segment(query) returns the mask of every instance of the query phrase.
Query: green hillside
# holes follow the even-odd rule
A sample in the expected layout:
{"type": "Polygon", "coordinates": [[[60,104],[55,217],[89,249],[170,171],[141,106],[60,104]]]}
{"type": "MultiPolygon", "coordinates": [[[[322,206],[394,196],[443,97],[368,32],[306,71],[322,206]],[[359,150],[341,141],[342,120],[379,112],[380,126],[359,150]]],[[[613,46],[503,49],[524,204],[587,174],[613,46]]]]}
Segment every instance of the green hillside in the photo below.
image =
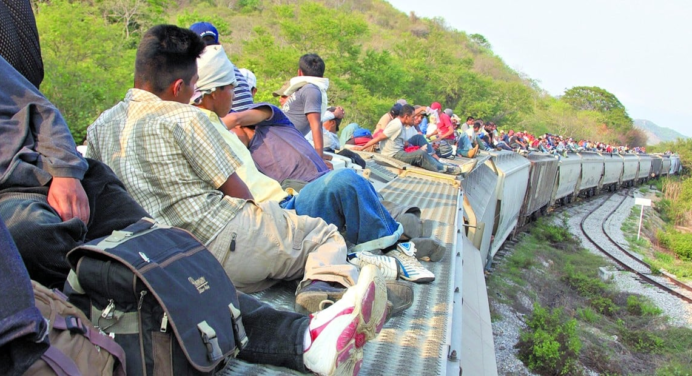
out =
{"type": "Polygon", "coordinates": [[[46,79],[41,88],[64,114],[77,141],[81,143],[87,126],[104,110],[116,103],[132,85],[135,50],[140,37],[149,26],[164,22],[186,26],[203,20],[215,23],[221,35],[220,39],[235,65],[253,70],[258,78],[258,101],[274,101],[270,93],[296,74],[298,57],[307,52],[317,53],[325,59],[327,66],[326,76],[331,80],[329,95],[330,103],[343,106],[347,111],[346,123],[355,122],[370,129],[398,98],[405,98],[411,103],[428,105],[435,100],[463,117],[468,115],[496,122],[501,128],[527,130],[538,133],[549,132],[583,138],[634,145],[645,143],[645,136],[633,128],[625,108],[606,90],[594,87],[573,87],[561,98],[551,97],[534,80],[512,70],[492,51],[490,42],[482,36],[452,29],[440,19],[428,19],[400,12],[382,0],[329,0],[321,2],[276,0],[50,0],[37,0],[36,16],[46,68],[46,79]]]}
{"type": "Polygon", "coordinates": [[[647,135],[648,140],[647,145],[656,145],[662,142],[670,141],[674,141],[678,139],[678,138],[685,139],[689,137],[683,135],[676,131],[669,128],[662,127],[648,120],[642,119],[635,119],[634,122],[634,126],[639,129],[643,130],[647,135]]]}

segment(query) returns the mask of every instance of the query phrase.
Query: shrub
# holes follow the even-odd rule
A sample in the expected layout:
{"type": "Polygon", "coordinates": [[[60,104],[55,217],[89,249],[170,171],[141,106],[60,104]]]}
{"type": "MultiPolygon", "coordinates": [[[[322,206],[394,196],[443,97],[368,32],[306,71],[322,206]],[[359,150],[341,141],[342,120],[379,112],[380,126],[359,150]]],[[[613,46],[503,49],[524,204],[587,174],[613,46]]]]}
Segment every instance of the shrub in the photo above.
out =
{"type": "Polygon", "coordinates": [[[588,307],[584,307],[586,308],[578,308],[576,312],[577,312],[578,317],[583,321],[589,323],[594,323],[598,321],[599,317],[597,313],[590,308],[588,307]]]}
{"type": "Polygon", "coordinates": [[[660,352],[664,344],[664,340],[660,337],[646,330],[640,330],[628,329],[621,325],[620,334],[621,342],[638,352],[653,353],[660,352]]]}
{"type": "Polygon", "coordinates": [[[534,228],[532,231],[539,240],[545,240],[554,243],[559,243],[571,239],[571,236],[567,228],[562,226],[558,226],[547,224],[544,220],[539,220],[538,224],[534,228]]]}
{"type": "Polygon", "coordinates": [[[519,357],[532,371],[547,375],[564,375],[579,372],[578,364],[579,356],[582,344],[577,335],[577,321],[573,319],[566,319],[560,307],[551,311],[535,303],[533,313],[527,323],[528,328],[521,333],[519,341],[516,346],[519,350],[519,357]]]}
{"type": "Polygon", "coordinates": [[[657,231],[656,236],[660,245],[674,252],[683,260],[688,261],[692,260],[692,233],[682,233],[670,227],[663,231],[657,231]]]}
{"type": "Polygon", "coordinates": [[[582,273],[575,270],[572,264],[567,264],[564,269],[565,274],[562,279],[566,283],[573,289],[577,291],[581,295],[587,298],[602,295],[606,289],[606,285],[599,279],[590,277],[582,273]]]}
{"type": "Polygon", "coordinates": [[[596,311],[604,315],[608,316],[612,316],[616,314],[618,310],[617,305],[613,302],[611,298],[603,296],[598,296],[591,299],[589,303],[596,311]]]}
{"type": "Polygon", "coordinates": [[[635,295],[630,295],[627,299],[627,310],[630,314],[640,316],[656,316],[661,315],[663,311],[655,305],[642,299],[635,295]]]}

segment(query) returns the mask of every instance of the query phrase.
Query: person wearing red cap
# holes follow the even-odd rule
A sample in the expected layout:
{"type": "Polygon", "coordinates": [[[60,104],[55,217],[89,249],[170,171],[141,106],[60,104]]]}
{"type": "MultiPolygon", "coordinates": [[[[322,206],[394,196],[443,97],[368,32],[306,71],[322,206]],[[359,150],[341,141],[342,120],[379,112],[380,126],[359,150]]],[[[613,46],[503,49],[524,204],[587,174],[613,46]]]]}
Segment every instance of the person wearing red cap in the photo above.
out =
{"type": "Polygon", "coordinates": [[[450,144],[454,143],[455,138],[454,135],[454,127],[451,121],[451,119],[446,113],[442,111],[442,105],[438,102],[433,102],[430,107],[432,111],[436,111],[438,120],[437,127],[435,131],[430,134],[430,137],[438,136],[439,139],[450,144]]]}

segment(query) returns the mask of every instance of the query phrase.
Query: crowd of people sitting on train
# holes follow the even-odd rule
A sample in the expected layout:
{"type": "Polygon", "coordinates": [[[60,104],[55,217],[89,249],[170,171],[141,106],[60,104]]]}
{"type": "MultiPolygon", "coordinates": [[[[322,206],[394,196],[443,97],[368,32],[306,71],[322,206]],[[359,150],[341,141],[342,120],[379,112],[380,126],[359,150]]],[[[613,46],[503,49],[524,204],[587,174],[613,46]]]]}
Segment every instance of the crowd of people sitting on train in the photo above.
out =
{"type": "MultiPolygon", "coordinates": [[[[258,89],[255,75],[247,69],[238,69],[229,59],[214,25],[202,21],[186,29],[170,25],[158,25],[145,32],[137,50],[133,87],[120,102],[104,112],[88,127],[85,149],[80,153],[60,112],[39,91],[44,71],[31,7],[19,8],[16,25],[0,29],[0,33],[13,34],[1,41],[27,40],[21,44],[0,42],[0,133],[0,241],[4,258],[15,260],[13,273],[1,273],[2,291],[14,291],[2,301],[28,305],[0,312],[0,321],[31,304],[29,299],[20,299],[29,278],[49,287],[62,288],[71,269],[65,254],[75,247],[129,226],[144,217],[191,232],[218,260],[239,292],[243,319],[258,329],[266,320],[294,322],[282,333],[259,329],[249,333],[250,345],[237,356],[251,362],[286,366],[301,371],[328,374],[345,367],[353,373],[360,367],[364,342],[381,330],[385,317],[403,311],[413,303],[412,283],[431,283],[436,276],[419,261],[439,261],[446,252],[445,246],[424,232],[420,209],[383,200],[369,181],[351,169],[333,170],[333,155],[343,155],[362,167],[366,166],[358,151],[379,149],[381,155],[437,172],[459,176],[460,166],[443,161],[458,156],[473,158],[482,150],[562,152],[586,150],[627,153],[627,148],[551,135],[536,137],[526,132],[498,131],[495,123],[467,117],[465,122],[437,101],[426,107],[398,100],[370,132],[354,123],[340,129],[347,111],[339,106],[328,107],[329,78],[324,77],[326,63],[316,54],[304,54],[297,63],[296,75],[273,93],[280,105],[253,102],[258,89]],[[276,310],[248,295],[286,280],[297,281],[294,312],[276,310]],[[369,295],[368,284],[386,285],[387,296],[369,295]],[[362,321],[362,309],[383,316],[362,321]],[[337,344],[353,344],[347,354],[334,349],[337,344]],[[279,345],[290,338],[301,351],[279,345]]],[[[0,360],[0,364],[24,364],[20,361],[0,360]]],[[[30,328],[33,315],[21,317],[30,328]]],[[[21,357],[22,353],[5,353],[6,357],[21,357]]],[[[2,1],[0,5],[11,8],[13,3],[2,1]]]]}
{"type": "MultiPolygon", "coordinates": [[[[327,106],[328,79],[324,77],[325,63],[317,54],[304,54],[297,63],[297,73],[280,91],[281,107],[252,101],[257,89],[253,72],[236,68],[228,58],[214,26],[202,21],[187,29],[169,25],[154,26],[143,35],[137,50],[133,87],[120,102],[102,113],[87,130],[86,150],[80,154],[61,112],[39,91],[43,76],[37,29],[28,2],[1,2],[19,16],[1,29],[0,58],[0,134],[0,242],[4,266],[14,268],[0,277],[6,310],[0,310],[0,320],[13,326],[0,326],[2,342],[45,343],[45,324],[32,306],[29,278],[51,288],[62,289],[71,269],[65,255],[75,247],[127,227],[145,217],[190,231],[217,259],[239,292],[240,308],[251,341],[237,356],[249,362],[277,365],[320,374],[357,373],[363,356],[363,345],[381,330],[385,318],[409,308],[413,301],[412,283],[432,283],[436,276],[419,261],[438,261],[447,253],[444,245],[424,232],[420,208],[382,200],[370,182],[350,169],[332,170],[329,151],[338,151],[344,143],[337,135],[344,108],[327,106]],[[276,310],[246,294],[263,290],[283,281],[296,281],[294,312],[276,310]],[[370,285],[387,292],[373,294],[370,285]],[[283,331],[275,331],[269,322],[283,327],[283,331]],[[20,333],[13,329],[23,325],[27,331],[20,333]]],[[[0,370],[22,374],[12,367],[28,366],[36,357],[28,351],[3,352],[0,370]]],[[[420,124],[424,110],[404,104],[395,116],[402,128],[420,124]]],[[[418,138],[424,155],[439,164],[423,137],[418,138]]],[[[458,175],[454,167],[443,165],[438,170],[458,175]]],[[[390,145],[392,154],[400,153],[398,142],[390,145]]],[[[357,163],[363,163],[355,153],[344,152],[357,163]]]]}

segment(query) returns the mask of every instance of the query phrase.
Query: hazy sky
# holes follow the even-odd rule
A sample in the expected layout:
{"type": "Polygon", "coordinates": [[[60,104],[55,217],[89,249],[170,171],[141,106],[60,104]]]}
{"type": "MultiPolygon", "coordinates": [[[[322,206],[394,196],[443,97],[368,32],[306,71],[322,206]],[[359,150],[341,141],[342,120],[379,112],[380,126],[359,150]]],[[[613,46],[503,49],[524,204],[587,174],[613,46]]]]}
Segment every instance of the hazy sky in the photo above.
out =
{"type": "Polygon", "coordinates": [[[512,68],[525,73],[539,81],[541,86],[553,95],[559,95],[572,86],[599,86],[616,95],[625,106],[631,117],[647,119],[661,126],[671,128],[692,137],[692,0],[686,0],[483,0],[470,1],[466,0],[387,0],[396,7],[407,13],[413,10],[417,15],[427,17],[443,17],[449,26],[465,32],[482,34],[491,44],[494,52],[512,68]]]}

